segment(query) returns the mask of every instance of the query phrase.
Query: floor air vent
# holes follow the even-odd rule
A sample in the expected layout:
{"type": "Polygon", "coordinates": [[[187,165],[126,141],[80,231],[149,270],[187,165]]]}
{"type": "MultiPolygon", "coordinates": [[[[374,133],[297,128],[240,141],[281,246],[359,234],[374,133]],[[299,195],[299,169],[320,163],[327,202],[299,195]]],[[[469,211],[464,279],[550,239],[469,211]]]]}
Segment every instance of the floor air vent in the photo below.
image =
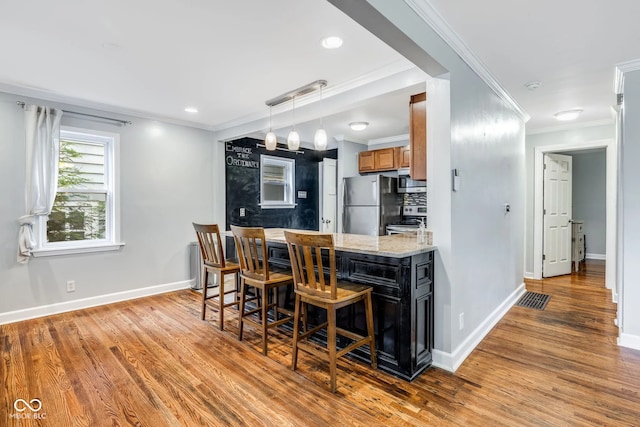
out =
{"type": "Polygon", "coordinates": [[[526,292],[519,300],[516,304],[518,306],[540,310],[544,310],[550,298],[550,295],[532,292],[526,292]]]}

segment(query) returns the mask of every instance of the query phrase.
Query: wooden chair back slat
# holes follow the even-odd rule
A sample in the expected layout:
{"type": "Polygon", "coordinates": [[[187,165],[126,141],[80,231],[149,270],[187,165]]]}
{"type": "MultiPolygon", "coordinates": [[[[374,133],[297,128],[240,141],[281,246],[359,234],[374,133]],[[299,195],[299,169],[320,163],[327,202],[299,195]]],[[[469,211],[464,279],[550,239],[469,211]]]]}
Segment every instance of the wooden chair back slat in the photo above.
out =
{"type": "Polygon", "coordinates": [[[258,280],[265,281],[269,281],[268,254],[264,232],[264,229],[260,227],[241,227],[232,225],[231,228],[233,234],[241,271],[244,276],[258,280]]]}
{"type": "Polygon", "coordinates": [[[203,261],[207,264],[217,267],[223,268],[226,266],[224,253],[219,228],[217,224],[202,224],[192,223],[197,236],[203,261]]]}
{"type": "Polygon", "coordinates": [[[333,300],[337,299],[337,283],[335,253],[333,234],[314,234],[285,231],[284,233],[288,248],[294,280],[294,284],[296,291],[333,300]],[[322,258],[324,254],[329,259],[329,279],[327,284],[322,258]]]}

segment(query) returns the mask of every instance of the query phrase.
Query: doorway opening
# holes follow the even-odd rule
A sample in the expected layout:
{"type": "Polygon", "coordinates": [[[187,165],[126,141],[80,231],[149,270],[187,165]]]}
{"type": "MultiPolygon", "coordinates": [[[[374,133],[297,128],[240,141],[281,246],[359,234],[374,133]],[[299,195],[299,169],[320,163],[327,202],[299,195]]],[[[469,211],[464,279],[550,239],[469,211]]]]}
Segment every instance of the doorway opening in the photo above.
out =
{"type": "Polygon", "coordinates": [[[616,274],[615,269],[617,257],[616,250],[617,204],[617,148],[614,140],[598,140],[550,146],[535,147],[534,168],[534,192],[535,196],[534,205],[534,245],[533,249],[534,265],[533,278],[538,280],[542,279],[543,259],[543,221],[544,213],[543,202],[544,198],[543,187],[544,168],[543,163],[544,155],[548,153],[562,153],[605,148],[606,164],[605,191],[606,195],[605,258],[605,286],[612,291],[613,301],[617,302],[616,274]]]}

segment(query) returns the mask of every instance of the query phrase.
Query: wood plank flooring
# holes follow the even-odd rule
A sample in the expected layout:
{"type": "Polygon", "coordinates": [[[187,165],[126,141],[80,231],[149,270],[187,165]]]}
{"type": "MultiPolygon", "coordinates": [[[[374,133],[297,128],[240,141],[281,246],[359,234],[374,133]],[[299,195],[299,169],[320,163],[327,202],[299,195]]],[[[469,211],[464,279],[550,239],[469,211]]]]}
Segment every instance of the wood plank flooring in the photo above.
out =
{"type": "Polygon", "coordinates": [[[328,366],[304,352],[299,356],[298,371],[290,371],[291,334],[280,331],[270,339],[268,358],[260,354],[260,340],[250,327],[245,328],[245,341],[237,341],[237,312],[229,308],[224,331],[218,331],[214,310],[209,310],[206,321],[199,320],[199,294],[187,290],[0,326],[0,426],[114,426],[123,425],[160,426],[349,426],[476,425],[481,426],[640,425],[640,352],[616,346],[617,329],[613,323],[616,308],[604,286],[604,263],[588,262],[578,274],[540,281],[527,281],[528,290],[552,295],[544,312],[514,306],[454,374],[432,367],[411,384],[352,360],[341,360],[338,370],[338,389],[335,395],[328,392],[328,366]],[[19,398],[37,408],[37,398],[42,408],[34,413],[19,398]]]}

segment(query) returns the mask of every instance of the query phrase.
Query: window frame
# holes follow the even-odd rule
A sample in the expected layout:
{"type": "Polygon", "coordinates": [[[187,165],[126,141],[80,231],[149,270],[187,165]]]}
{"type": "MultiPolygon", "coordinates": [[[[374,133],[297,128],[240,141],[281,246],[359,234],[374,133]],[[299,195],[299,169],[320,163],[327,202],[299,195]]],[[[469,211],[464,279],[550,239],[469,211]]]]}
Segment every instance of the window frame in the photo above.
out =
{"type": "Polygon", "coordinates": [[[262,209],[287,209],[296,207],[295,198],[295,159],[272,156],[262,154],[260,157],[260,205],[262,209]],[[264,200],[265,191],[264,190],[265,182],[263,170],[265,165],[284,166],[286,171],[286,175],[285,179],[284,188],[285,195],[284,200],[280,201],[264,200]]]}
{"type": "MultiPolygon", "coordinates": [[[[47,242],[47,224],[48,216],[38,216],[34,229],[37,243],[32,253],[34,257],[58,255],[64,255],[118,250],[125,244],[120,241],[120,202],[119,169],[119,134],[91,129],[61,126],[60,131],[60,139],[83,142],[100,144],[104,145],[104,160],[105,190],[83,189],[78,192],[106,194],[105,207],[106,212],[105,225],[105,239],[52,242],[47,242]]],[[[63,190],[73,192],[73,188],[63,190]]]]}

